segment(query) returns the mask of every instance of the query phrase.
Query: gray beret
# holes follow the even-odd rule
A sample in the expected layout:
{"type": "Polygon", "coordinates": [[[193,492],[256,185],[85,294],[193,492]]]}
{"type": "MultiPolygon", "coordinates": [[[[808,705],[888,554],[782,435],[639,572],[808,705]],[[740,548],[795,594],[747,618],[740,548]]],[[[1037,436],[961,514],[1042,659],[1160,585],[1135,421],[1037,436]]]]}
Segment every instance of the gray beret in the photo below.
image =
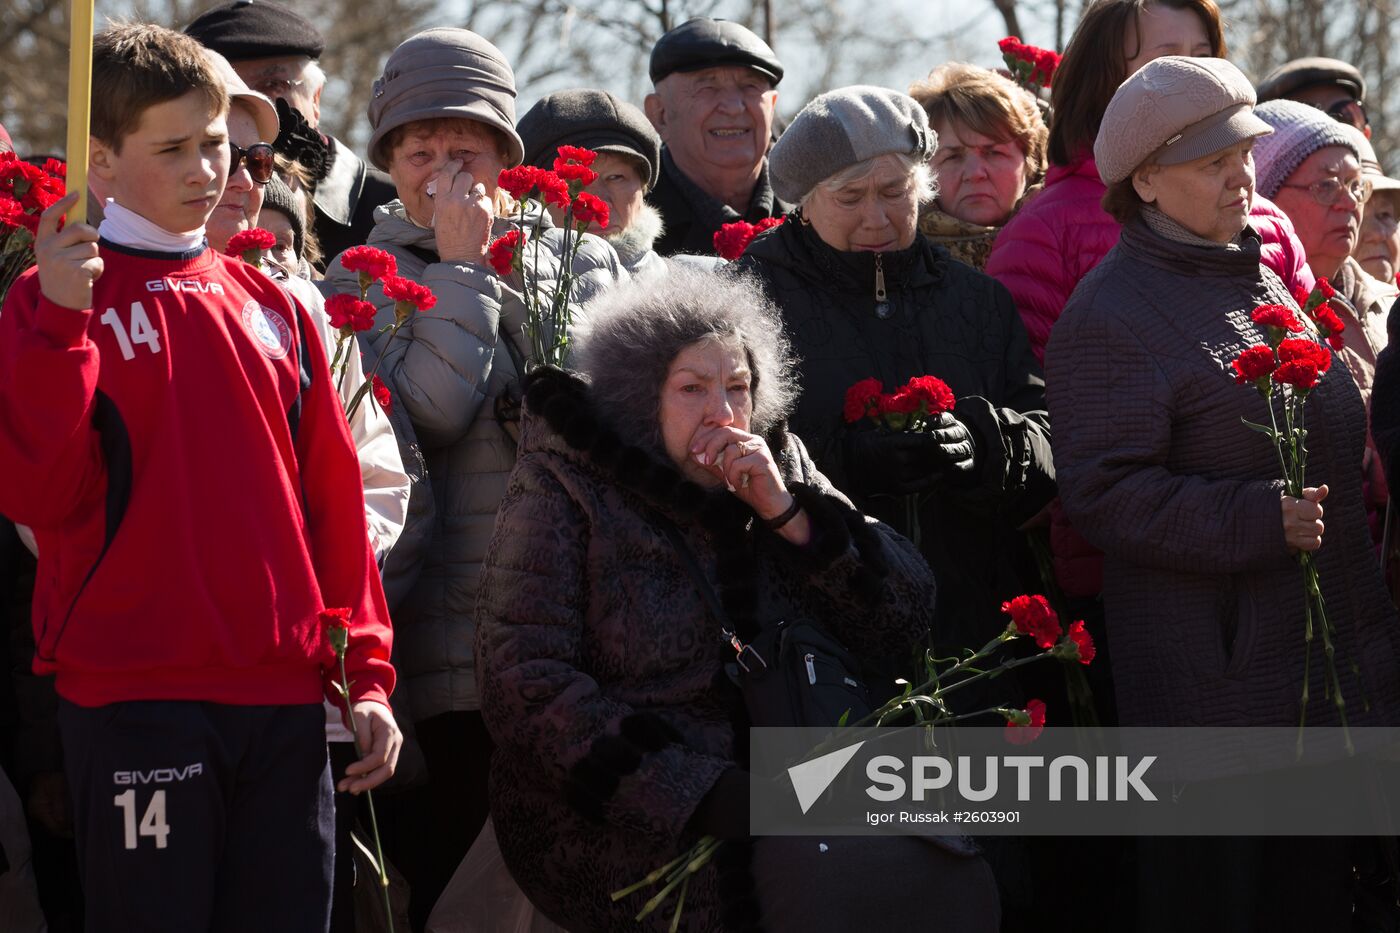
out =
{"type": "Polygon", "coordinates": [[[918,162],[926,161],[937,147],[937,136],[928,124],[926,112],[914,99],[900,92],[881,87],[856,85],[827,92],[808,103],[798,114],[774,146],[769,157],[770,182],[778,198],[796,204],[825,179],[860,162],[888,153],[903,153],[918,162]]]}
{"type": "Polygon", "coordinates": [[[204,12],[183,30],[205,46],[232,61],[292,55],[304,55],[317,60],[324,50],[325,43],[322,35],[311,22],[284,6],[264,0],[233,0],[204,12]]]}
{"type": "Polygon", "coordinates": [[[1238,68],[1223,59],[1167,56],[1148,63],[1121,84],[1108,104],[1093,148],[1100,179],[1110,185],[1125,179],[1148,160],[1162,164],[1181,164],[1271,132],[1271,127],[1254,115],[1255,90],[1238,68]]]}
{"type": "Polygon", "coordinates": [[[1254,153],[1256,172],[1256,192],[1272,200],[1287,179],[1314,152],[1329,146],[1343,146],[1348,148],[1361,160],[1361,153],[1354,136],[1346,131],[1355,129],[1341,123],[1314,107],[1293,100],[1277,99],[1260,105],[1254,113],[1274,129],[1273,135],[1256,146],[1254,153]]]}
{"type": "Polygon", "coordinates": [[[550,169],[560,145],[570,145],[632,157],[643,163],[645,187],[650,190],[658,180],[660,163],[660,138],[642,111],[637,107],[601,90],[576,89],[556,92],[540,99],[520,120],[516,128],[523,143],[525,163],[550,169]]]}
{"type": "Polygon", "coordinates": [[[772,49],[759,37],[741,25],[732,22],[701,17],[690,20],[664,34],[654,46],[650,57],[649,72],[653,85],[673,73],[694,71],[718,66],[735,65],[752,68],[769,77],[775,86],[782,80],[784,69],[772,49]]]}
{"type": "Polygon", "coordinates": [[[1320,84],[1331,84],[1345,88],[1359,100],[1365,99],[1365,83],[1359,70],[1347,62],[1331,58],[1309,57],[1290,61],[1275,69],[1258,86],[1258,100],[1262,102],[1288,97],[1292,93],[1308,86],[1320,84]]]}
{"type": "Polygon", "coordinates": [[[294,237],[294,252],[299,260],[304,256],[305,208],[298,195],[275,173],[267,185],[263,186],[263,198],[261,211],[274,210],[286,216],[291,223],[294,237]]]}
{"type": "Polygon", "coordinates": [[[444,118],[472,119],[500,131],[507,143],[509,167],[521,164],[524,148],[514,126],[516,88],[512,69],[499,49],[477,34],[461,28],[441,27],[420,32],[401,43],[387,58],[382,75],[374,83],[368,114],[373,131],[368,148],[373,165],[387,171],[389,154],[380,145],[392,130],[417,121],[444,118]]]}

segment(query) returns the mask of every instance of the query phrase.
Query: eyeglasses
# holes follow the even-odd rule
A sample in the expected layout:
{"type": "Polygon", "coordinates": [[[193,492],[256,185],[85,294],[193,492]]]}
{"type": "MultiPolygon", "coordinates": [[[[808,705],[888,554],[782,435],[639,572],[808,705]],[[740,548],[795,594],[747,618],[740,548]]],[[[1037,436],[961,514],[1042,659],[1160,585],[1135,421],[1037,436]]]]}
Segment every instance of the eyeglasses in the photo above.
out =
{"type": "Polygon", "coordinates": [[[1370,121],[1363,102],[1359,100],[1348,98],[1336,102],[1326,107],[1316,104],[1312,105],[1337,121],[1352,126],[1357,129],[1364,130],[1370,121]]]}
{"type": "Polygon", "coordinates": [[[1334,205],[1344,192],[1358,205],[1367,203],[1372,193],[1373,189],[1370,179],[1357,178],[1345,183],[1335,177],[1328,177],[1308,185],[1284,184],[1280,187],[1307,190],[1317,203],[1327,206],[1334,205]]]}
{"type": "Polygon", "coordinates": [[[245,159],[251,180],[261,186],[270,183],[275,167],[274,151],[271,144],[260,142],[246,148],[242,148],[230,141],[231,158],[229,168],[231,178],[245,159]]]}
{"type": "Polygon", "coordinates": [[[253,85],[252,89],[274,99],[287,96],[293,89],[304,86],[307,82],[303,79],[266,78],[253,85]]]}

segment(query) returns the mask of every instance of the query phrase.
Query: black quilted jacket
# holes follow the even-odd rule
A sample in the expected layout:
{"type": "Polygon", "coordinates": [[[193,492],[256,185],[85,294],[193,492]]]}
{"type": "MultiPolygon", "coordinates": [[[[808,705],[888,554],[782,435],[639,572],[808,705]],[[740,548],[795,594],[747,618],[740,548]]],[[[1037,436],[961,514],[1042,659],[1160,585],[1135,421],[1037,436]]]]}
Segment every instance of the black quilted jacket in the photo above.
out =
{"type": "Polygon", "coordinates": [[[918,234],[910,249],[879,254],[889,299],[884,318],[876,311],[875,254],[835,251],[795,218],[753,242],[737,266],[756,273],[779,308],[798,357],[802,395],[790,420],[791,430],[803,439],[821,471],[861,509],[909,535],[903,498],[860,495],[851,485],[843,460],[843,442],[848,429],[842,416],[845,391],[859,380],[877,376],[891,392],[915,375],[933,375],[947,382],[957,398],[956,414],[976,435],[981,465],[978,484],[967,488],[946,487],[924,495],[920,511],[921,549],[937,576],[940,591],[936,635],[941,648],[979,647],[1006,625],[998,610],[1002,600],[1043,587],[1026,571],[1031,566],[1020,527],[1054,497],[1054,474],[1042,376],[1009,293],[993,279],[949,258],[947,251],[918,234]]]}
{"type": "MultiPolygon", "coordinates": [[[[1292,726],[1298,723],[1304,668],[1304,603],[1300,569],[1284,544],[1280,506],[1281,472],[1270,442],[1240,421],[1269,422],[1265,403],[1252,387],[1235,385],[1229,365],[1241,349],[1265,340],[1249,313],[1262,302],[1296,306],[1278,277],[1260,266],[1257,235],[1247,229],[1243,250],[1191,246],[1167,240],[1137,221],[1125,226],[1118,246],[1080,283],[1050,337],[1046,359],[1057,472],[1065,512],[1087,539],[1105,552],[1104,597],[1122,725],[1292,726]]],[[[1361,484],[1367,418],[1357,388],[1342,363],[1336,361],[1307,402],[1308,485],[1328,484],[1323,546],[1317,554],[1327,611],[1339,633],[1338,655],[1349,722],[1392,726],[1400,722],[1400,627],[1381,581],[1366,522],[1361,484]],[[1358,664],[1362,683],[1350,671],[1358,664]]],[[[1322,697],[1322,651],[1314,645],[1308,722],[1335,725],[1335,711],[1322,697]]]]}

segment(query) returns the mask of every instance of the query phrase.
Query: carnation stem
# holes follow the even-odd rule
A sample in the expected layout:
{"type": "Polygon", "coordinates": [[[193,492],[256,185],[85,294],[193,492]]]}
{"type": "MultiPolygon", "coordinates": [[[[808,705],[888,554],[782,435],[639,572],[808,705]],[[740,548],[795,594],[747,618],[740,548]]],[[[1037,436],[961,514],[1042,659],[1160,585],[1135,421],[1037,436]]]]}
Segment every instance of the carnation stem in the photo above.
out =
{"type": "MultiPolygon", "coordinates": [[[[375,867],[378,873],[386,914],[386,922],[389,933],[394,932],[393,913],[389,885],[378,827],[372,790],[366,790],[365,794],[371,825],[375,849],[375,867]]],[[[358,724],[355,719],[350,700],[350,683],[346,672],[344,651],[337,651],[342,691],[344,697],[357,753],[362,759],[366,752],[360,738],[358,724]]]]}
{"type": "Polygon", "coordinates": [[[370,373],[366,375],[364,382],[353,397],[347,411],[347,420],[352,421],[355,413],[367,392],[371,390],[373,382],[387,353],[393,341],[398,335],[404,321],[397,321],[390,329],[390,336],[383,349],[378,355],[370,373]]]}

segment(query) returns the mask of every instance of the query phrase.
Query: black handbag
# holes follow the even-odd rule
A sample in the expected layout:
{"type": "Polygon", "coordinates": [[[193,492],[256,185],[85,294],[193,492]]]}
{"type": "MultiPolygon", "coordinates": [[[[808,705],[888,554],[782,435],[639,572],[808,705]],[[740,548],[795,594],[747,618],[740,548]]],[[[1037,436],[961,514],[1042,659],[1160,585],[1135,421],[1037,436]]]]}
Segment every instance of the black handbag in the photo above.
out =
{"type": "Polygon", "coordinates": [[[752,727],[830,727],[855,724],[872,711],[871,701],[854,655],[811,619],[782,619],[763,625],[752,641],[746,644],[737,636],[718,598],[677,526],[663,518],[662,526],[712,614],[720,624],[724,640],[734,648],[735,660],[728,666],[743,695],[752,727]]]}

